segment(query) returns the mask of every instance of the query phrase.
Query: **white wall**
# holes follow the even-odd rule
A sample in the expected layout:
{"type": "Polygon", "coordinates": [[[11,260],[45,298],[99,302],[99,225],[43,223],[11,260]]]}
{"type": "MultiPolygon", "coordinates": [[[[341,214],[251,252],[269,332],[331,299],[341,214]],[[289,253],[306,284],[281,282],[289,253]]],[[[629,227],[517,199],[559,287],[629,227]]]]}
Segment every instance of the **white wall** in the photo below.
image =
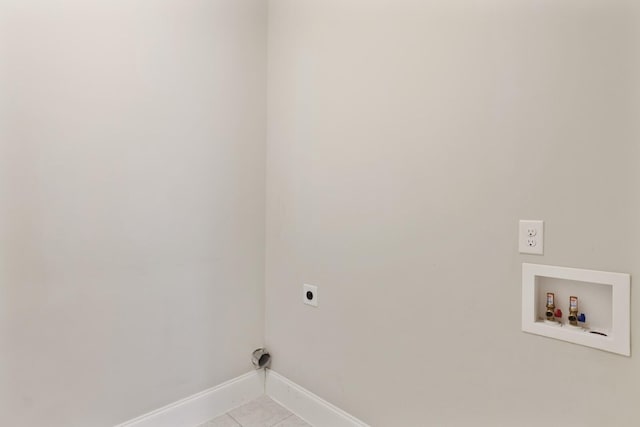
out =
{"type": "MultiPolygon", "coordinates": [[[[267,167],[267,341],[274,354],[274,369],[374,426],[538,426],[550,423],[565,426],[635,426],[638,422],[637,397],[640,393],[640,330],[633,327],[632,359],[520,332],[520,267],[522,262],[546,263],[640,274],[640,184],[638,137],[633,132],[638,110],[631,107],[638,74],[631,64],[638,51],[636,28],[640,23],[637,7],[632,1],[446,0],[271,0],[269,16],[269,113],[267,167]],[[546,220],[546,252],[542,258],[517,254],[517,221],[522,218],[546,220]],[[301,304],[301,286],[304,282],[319,285],[320,308],[314,309],[301,304]]],[[[639,292],[633,292],[633,308],[640,305],[639,292]]]]}
{"type": "MultiPolygon", "coordinates": [[[[375,426],[538,426],[548,421],[567,426],[636,425],[635,397],[640,391],[640,361],[520,333],[520,263],[526,261],[640,273],[640,211],[637,124],[637,7],[633,1],[443,0],[271,0],[269,16],[269,89],[267,249],[267,336],[278,371],[375,426]],[[516,238],[518,218],[547,220],[545,257],[518,256],[516,238]],[[300,303],[301,283],[319,284],[321,307],[315,310],[300,303]]],[[[264,170],[266,2],[256,0],[17,1],[0,1],[0,426],[107,427],[223,381],[250,369],[246,355],[263,341],[264,170]]],[[[633,329],[633,353],[640,338],[633,329]]]]}
{"type": "Polygon", "coordinates": [[[108,427],[251,370],[250,352],[263,342],[264,288],[264,151],[266,78],[266,3],[261,0],[58,0],[54,1],[4,0],[0,3],[0,284],[0,426],[108,427]]]}

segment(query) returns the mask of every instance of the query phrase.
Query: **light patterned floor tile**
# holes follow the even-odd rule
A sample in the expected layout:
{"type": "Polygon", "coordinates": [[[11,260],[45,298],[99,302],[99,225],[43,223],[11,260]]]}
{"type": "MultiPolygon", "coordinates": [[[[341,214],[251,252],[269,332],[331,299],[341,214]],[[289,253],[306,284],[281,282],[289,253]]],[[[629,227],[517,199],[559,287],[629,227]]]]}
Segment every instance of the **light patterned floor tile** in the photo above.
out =
{"type": "Polygon", "coordinates": [[[311,425],[307,423],[296,415],[292,415],[276,425],[275,427],[312,427],[311,425]]]}
{"type": "Polygon", "coordinates": [[[291,412],[276,403],[267,396],[264,396],[233,410],[228,414],[243,427],[273,427],[280,422],[291,416],[291,412]]]}
{"type": "Polygon", "coordinates": [[[198,427],[241,427],[233,418],[226,414],[221,416],[207,422],[198,427]]]}

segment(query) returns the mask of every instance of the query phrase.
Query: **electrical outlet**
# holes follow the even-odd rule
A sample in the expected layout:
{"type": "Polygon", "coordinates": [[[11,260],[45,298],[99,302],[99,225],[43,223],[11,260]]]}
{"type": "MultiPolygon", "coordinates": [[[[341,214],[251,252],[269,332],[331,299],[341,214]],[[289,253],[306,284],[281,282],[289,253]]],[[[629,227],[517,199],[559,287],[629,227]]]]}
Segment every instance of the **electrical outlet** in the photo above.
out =
{"type": "Polygon", "coordinates": [[[544,221],[538,220],[520,220],[519,225],[519,252],[525,254],[530,254],[543,255],[544,247],[544,221]]]}
{"type": "Polygon", "coordinates": [[[318,287],[313,285],[307,284],[303,284],[303,303],[311,306],[318,307],[318,287]]]}

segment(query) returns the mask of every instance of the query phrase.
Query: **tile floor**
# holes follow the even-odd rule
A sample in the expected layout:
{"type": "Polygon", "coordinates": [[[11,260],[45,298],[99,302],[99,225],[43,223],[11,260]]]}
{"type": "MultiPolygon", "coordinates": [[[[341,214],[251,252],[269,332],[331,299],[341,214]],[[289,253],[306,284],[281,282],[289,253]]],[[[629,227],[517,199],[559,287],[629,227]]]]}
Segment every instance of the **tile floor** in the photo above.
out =
{"type": "Polygon", "coordinates": [[[198,427],[313,427],[265,395],[261,397],[201,425],[198,427]]]}

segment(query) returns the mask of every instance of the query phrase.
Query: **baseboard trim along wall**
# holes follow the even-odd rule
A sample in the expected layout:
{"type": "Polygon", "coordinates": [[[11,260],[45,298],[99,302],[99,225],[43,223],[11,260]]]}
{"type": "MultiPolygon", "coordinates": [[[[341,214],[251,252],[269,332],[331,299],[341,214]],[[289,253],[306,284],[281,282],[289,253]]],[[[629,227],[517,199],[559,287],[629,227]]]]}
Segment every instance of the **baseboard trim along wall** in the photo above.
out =
{"type": "Polygon", "coordinates": [[[161,408],[116,426],[114,427],[194,427],[259,397],[265,394],[264,371],[253,371],[214,387],[173,403],[161,408]]]}
{"type": "Polygon", "coordinates": [[[265,372],[261,370],[248,373],[209,389],[173,403],[144,415],[118,425],[114,427],[195,427],[265,394],[315,427],[369,427],[368,425],[272,370],[267,370],[265,383],[265,372]]]}
{"type": "Polygon", "coordinates": [[[268,369],[266,377],[266,385],[265,389],[268,396],[315,427],[368,427],[368,425],[309,391],[302,387],[296,384],[274,371],[268,369]]]}

